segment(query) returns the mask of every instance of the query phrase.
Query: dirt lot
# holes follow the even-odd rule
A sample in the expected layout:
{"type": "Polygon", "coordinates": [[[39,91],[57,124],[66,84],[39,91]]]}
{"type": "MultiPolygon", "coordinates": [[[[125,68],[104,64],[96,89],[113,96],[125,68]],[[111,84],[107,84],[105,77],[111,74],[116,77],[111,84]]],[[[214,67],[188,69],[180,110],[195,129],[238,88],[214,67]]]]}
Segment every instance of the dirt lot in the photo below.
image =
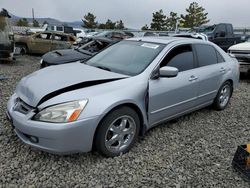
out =
{"type": "Polygon", "coordinates": [[[20,185],[21,186],[35,185],[38,187],[55,187],[59,186],[78,187],[213,187],[249,187],[249,184],[244,181],[231,167],[231,162],[235,151],[238,145],[244,144],[250,141],[250,83],[249,79],[241,80],[240,86],[235,92],[228,108],[222,112],[218,112],[208,108],[199,111],[178,119],[177,121],[166,123],[149,131],[146,135],[144,139],[140,139],[132,150],[128,153],[120,157],[112,158],[104,158],[94,152],[86,154],[79,154],[68,156],[59,156],[50,154],[35,150],[24,144],[17,138],[6,119],[5,114],[6,104],[9,97],[14,91],[17,82],[24,76],[38,69],[40,57],[28,56],[20,56],[15,63],[4,63],[0,64],[0,74],[9,78],[0,82],[0,186],[20,185]]]}

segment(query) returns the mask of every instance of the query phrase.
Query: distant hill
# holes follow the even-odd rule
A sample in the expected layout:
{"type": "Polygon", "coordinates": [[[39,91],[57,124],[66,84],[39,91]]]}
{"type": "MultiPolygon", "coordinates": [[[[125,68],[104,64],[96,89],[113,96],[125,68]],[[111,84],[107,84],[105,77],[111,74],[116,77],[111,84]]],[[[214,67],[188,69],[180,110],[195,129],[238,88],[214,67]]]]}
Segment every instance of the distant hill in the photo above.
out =
{"type": "MultiPolygon", "coordinates": [[[[82,21],[66,22],[60,21],[56,19],[52,18],[35,18],[39,23],[41,26],[46,20],[49,24],[50,25],[67,25],[72,27],[79,28],[81,27],[83,23],[82,21]]],[[[20,19],[23,17],[19,17],[10,13],[11,17],[11,19],[10,20],[13,25],[20,19]]],[[[33,22],[33,19],[31,18],[26,18],[30,24],[31,23],[33,22]]]]}

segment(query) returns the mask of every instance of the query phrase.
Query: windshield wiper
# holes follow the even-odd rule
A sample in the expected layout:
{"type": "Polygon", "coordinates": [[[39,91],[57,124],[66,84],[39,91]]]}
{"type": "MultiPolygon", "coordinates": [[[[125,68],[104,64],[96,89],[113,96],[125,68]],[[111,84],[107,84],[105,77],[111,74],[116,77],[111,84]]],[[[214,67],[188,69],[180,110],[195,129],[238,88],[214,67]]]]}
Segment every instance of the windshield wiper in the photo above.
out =
{"type": "Polygon", "coordinates": [[[98,66],[94,66],[96,67],[107,71],[111,71],[111,69],[107,68],[108,67],[98,66]]]}

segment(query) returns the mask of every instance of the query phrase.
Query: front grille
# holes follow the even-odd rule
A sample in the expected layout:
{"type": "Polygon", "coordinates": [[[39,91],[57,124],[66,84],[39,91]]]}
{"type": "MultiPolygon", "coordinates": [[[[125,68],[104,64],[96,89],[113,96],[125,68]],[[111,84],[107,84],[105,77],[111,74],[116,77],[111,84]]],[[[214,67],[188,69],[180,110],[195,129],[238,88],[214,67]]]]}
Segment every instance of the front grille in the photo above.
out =
{"type": "Polygon", "coordinates": [[[247,54],[245,55],[250,54],[250,51],[242,50],[238,51],[240,50],[232,50],[234,51],[229,51],[233,54],[240,54],[244,55],[247,54]]]}
{"type": "Polygon", "coordinates": [[[9,58],[10,56],[10,52],[6,51],[0,51],[0,58],[9,58]]]}
{"type": "Polygon", "coordinates": [[[233,50],[235,51],[230,51],[230,53],[234,55],[238,61],[243,62],[250,62],[250,51],[241,51],[233,50]]]}
{"type": "Polygon", "coordinates": [[[27,114],[34,109],[19,98],[17,98],[14,108],[14,112],[15,111],[19,112],[23,114],[27,114]]]}

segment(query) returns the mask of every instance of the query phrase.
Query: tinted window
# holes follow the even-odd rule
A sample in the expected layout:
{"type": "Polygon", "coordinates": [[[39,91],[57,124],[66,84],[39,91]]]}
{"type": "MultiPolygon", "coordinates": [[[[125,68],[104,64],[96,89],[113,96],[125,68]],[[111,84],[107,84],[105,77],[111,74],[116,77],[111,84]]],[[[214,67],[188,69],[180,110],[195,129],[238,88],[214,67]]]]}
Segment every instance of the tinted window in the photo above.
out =
{"type": "Polygon", "coordinates": [[[229,34],[233,34],[233,29],[231,25],[229,23],[227,26],[227,31],[229,34]]]}
{"type": "Polygon", "coordinates": [[[217,26],[216,33],[217,37],[225,37],[226,31],[226,26],[223,24],[221,24],[217,26]]]}
{"type": "Polygon", "coordinates": [[[217,56],[217,62],[220,63],[225,62],[225,61],[222,55],[217,51],[216,50],[217,56]]]}
{"type": "Polygon", "coordinates": [[[58,25],[56,30],[59,31],[63,31],[63,27],[59,26],[58,25]]]}
{"type": "Polygon", "coordinates": [[[165,57],[161,64],[161,67],[166,66],[170,66],[178,68],[178,69],[180,72],[192,69],[194,68],[194,60],[193,56],[192,47],[189,45],[184,45],[177,47],[170,51],[168,55],[165,57]]]}
{"type": "Polygon", "coordinates": [[[215,50],[214,47],[210,46],[211,45],[201,44],[197,44],[196,46],[195,44],[197,55],[198,60],[199,64],[199,67],[206,66],[210,65],[218,63],[217,62],[217,55],[215,50]]]}

